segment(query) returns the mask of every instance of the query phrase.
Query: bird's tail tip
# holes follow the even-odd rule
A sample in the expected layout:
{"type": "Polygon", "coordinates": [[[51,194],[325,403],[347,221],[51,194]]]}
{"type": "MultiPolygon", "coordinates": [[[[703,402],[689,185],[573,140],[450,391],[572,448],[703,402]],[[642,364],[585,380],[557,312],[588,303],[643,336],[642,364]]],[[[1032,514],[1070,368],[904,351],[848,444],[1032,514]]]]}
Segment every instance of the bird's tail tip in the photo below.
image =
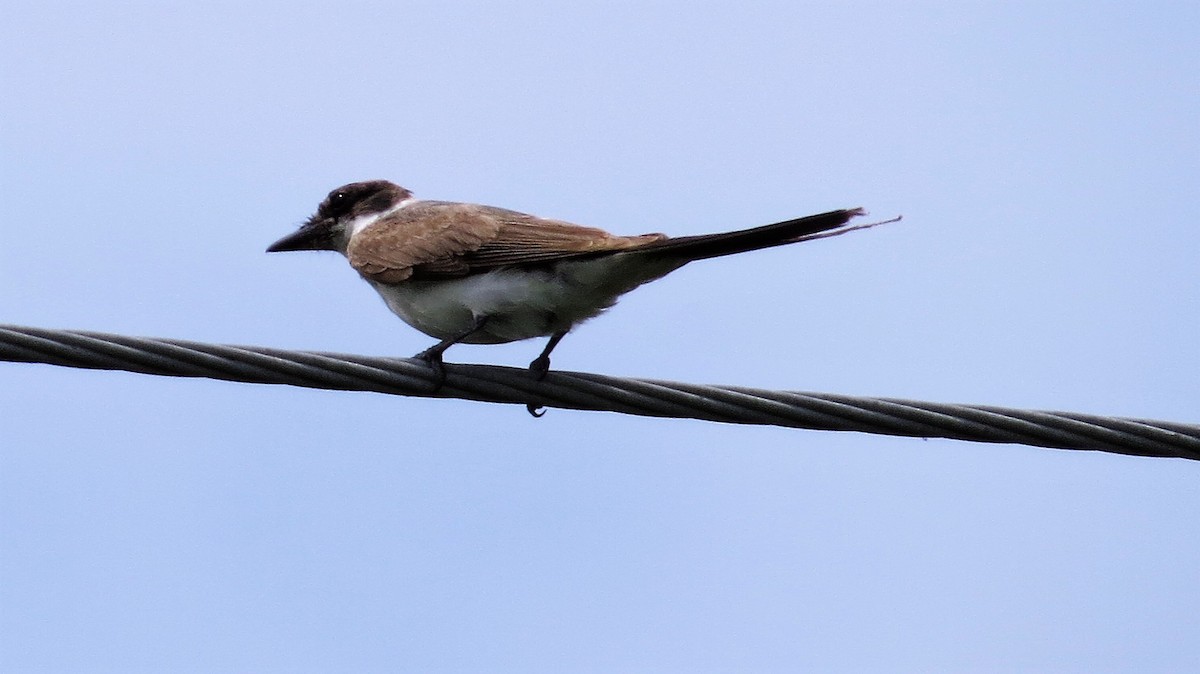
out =
{"type": "Polygon", "coordinates": [[[849,224],[849,218],[864,217],[870,214],[866,209],[860,207],[846,210],[848,216],[847,223],[837,228],[811,234],[794,239],[793,242],[807,241],[838,236],[853,231],[863,230],[882,225],[898,222],[902,220],[904,216],[900,215],[884,220],[857,224],[849,224]]]}

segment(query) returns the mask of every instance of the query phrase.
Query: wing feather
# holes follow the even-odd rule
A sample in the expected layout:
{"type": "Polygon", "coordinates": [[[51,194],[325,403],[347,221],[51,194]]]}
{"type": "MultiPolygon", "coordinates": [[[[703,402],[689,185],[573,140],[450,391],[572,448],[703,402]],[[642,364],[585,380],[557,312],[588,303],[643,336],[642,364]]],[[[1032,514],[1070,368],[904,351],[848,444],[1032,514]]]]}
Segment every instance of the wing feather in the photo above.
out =
{"type": "Polygon", "coordinates": [[[603,230],[487,206],[429,201],[412,204],[374,223],[352,237],[346,253],[353,267],[363,276],[383,283],[395,283],[412,278],[446,278],[481,273],[501,266],[539,264],[584,255],[635,248],[665,239],[665,234],[652,234],[630,237],[613,235],[603,230]]]}

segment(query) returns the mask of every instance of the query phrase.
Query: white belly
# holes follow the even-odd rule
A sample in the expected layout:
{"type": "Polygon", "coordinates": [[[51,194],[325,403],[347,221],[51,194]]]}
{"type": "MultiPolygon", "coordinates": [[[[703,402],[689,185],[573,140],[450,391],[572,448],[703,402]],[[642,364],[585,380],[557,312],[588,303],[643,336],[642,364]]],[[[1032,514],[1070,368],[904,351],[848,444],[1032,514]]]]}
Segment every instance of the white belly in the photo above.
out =
{"type": "Polygon", "coordinates": [[[484,327],[462,341],[469,343],[502,343],[549,335],[570,329],[575,324],[597,315],[614,304],[619,296],[645,282],[661,276],[677,267],[676,263],[646,265],[645,261],[635,261],[623,256],[611,256],[582,262],[561,263],[554,268],[545,270],[503,269],[456,279],[432,281],[408,281],[393,285],[371,282],[393,312],[411,326],[432,337],[445,339],[466,333],[481,317],[488,317],[484,327]]]}

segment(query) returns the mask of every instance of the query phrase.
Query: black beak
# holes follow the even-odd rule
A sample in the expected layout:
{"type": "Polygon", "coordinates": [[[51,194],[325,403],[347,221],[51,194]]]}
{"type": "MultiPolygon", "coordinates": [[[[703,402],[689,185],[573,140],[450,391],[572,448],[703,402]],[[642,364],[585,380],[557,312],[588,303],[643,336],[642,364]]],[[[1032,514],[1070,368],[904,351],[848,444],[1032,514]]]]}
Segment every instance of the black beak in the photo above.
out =
{"type": "Polygon", "coordinates": [[[276,241],[267,248],[265,252],[280,252],[310,250],[331,250],[331,239],[330,222],[323,220],[307,222],[296,231],[276,241]]]}

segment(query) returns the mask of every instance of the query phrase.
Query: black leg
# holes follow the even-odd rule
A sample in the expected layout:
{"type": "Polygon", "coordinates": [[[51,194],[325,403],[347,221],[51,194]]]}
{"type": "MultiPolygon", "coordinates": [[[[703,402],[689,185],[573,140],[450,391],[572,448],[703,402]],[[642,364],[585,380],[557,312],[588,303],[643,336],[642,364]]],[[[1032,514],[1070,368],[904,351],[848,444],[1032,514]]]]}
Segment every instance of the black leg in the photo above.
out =
{"type": "Polygon", "coordinates": [[[529,369],[534,376],[536,380],[540,381],[546,377],[550,364],[550,360],[549,355],[567,333],[567,330],[563,330],[552,335],[540,355],[530,363],[529,369]]]}
{"type": "Polygon", "coordinates": [[[445,366],[443,360],[443,353],[451,346],[463,340],[483,327],[487,321],[487,316],[477,317],[471,328],[438,343],[414,356],[427,362],[435,373],[435,385],[434,390],[440,389],[446,378],[445,366]]]}
{"type": "MultiPolygon", "coordinates": [[[[535,360],[530,363],[529,369],[537,381],[543,380],[548,372],[550,361],[549,355],[566,334],[569,330],[563,330],[552,335],[542,352],[535,360]]],[[[539,412],[541,406],[535,403],[529,403],[527,406],[527,412],[536,418],[544,415],[544,412],[539,412]]]]}

